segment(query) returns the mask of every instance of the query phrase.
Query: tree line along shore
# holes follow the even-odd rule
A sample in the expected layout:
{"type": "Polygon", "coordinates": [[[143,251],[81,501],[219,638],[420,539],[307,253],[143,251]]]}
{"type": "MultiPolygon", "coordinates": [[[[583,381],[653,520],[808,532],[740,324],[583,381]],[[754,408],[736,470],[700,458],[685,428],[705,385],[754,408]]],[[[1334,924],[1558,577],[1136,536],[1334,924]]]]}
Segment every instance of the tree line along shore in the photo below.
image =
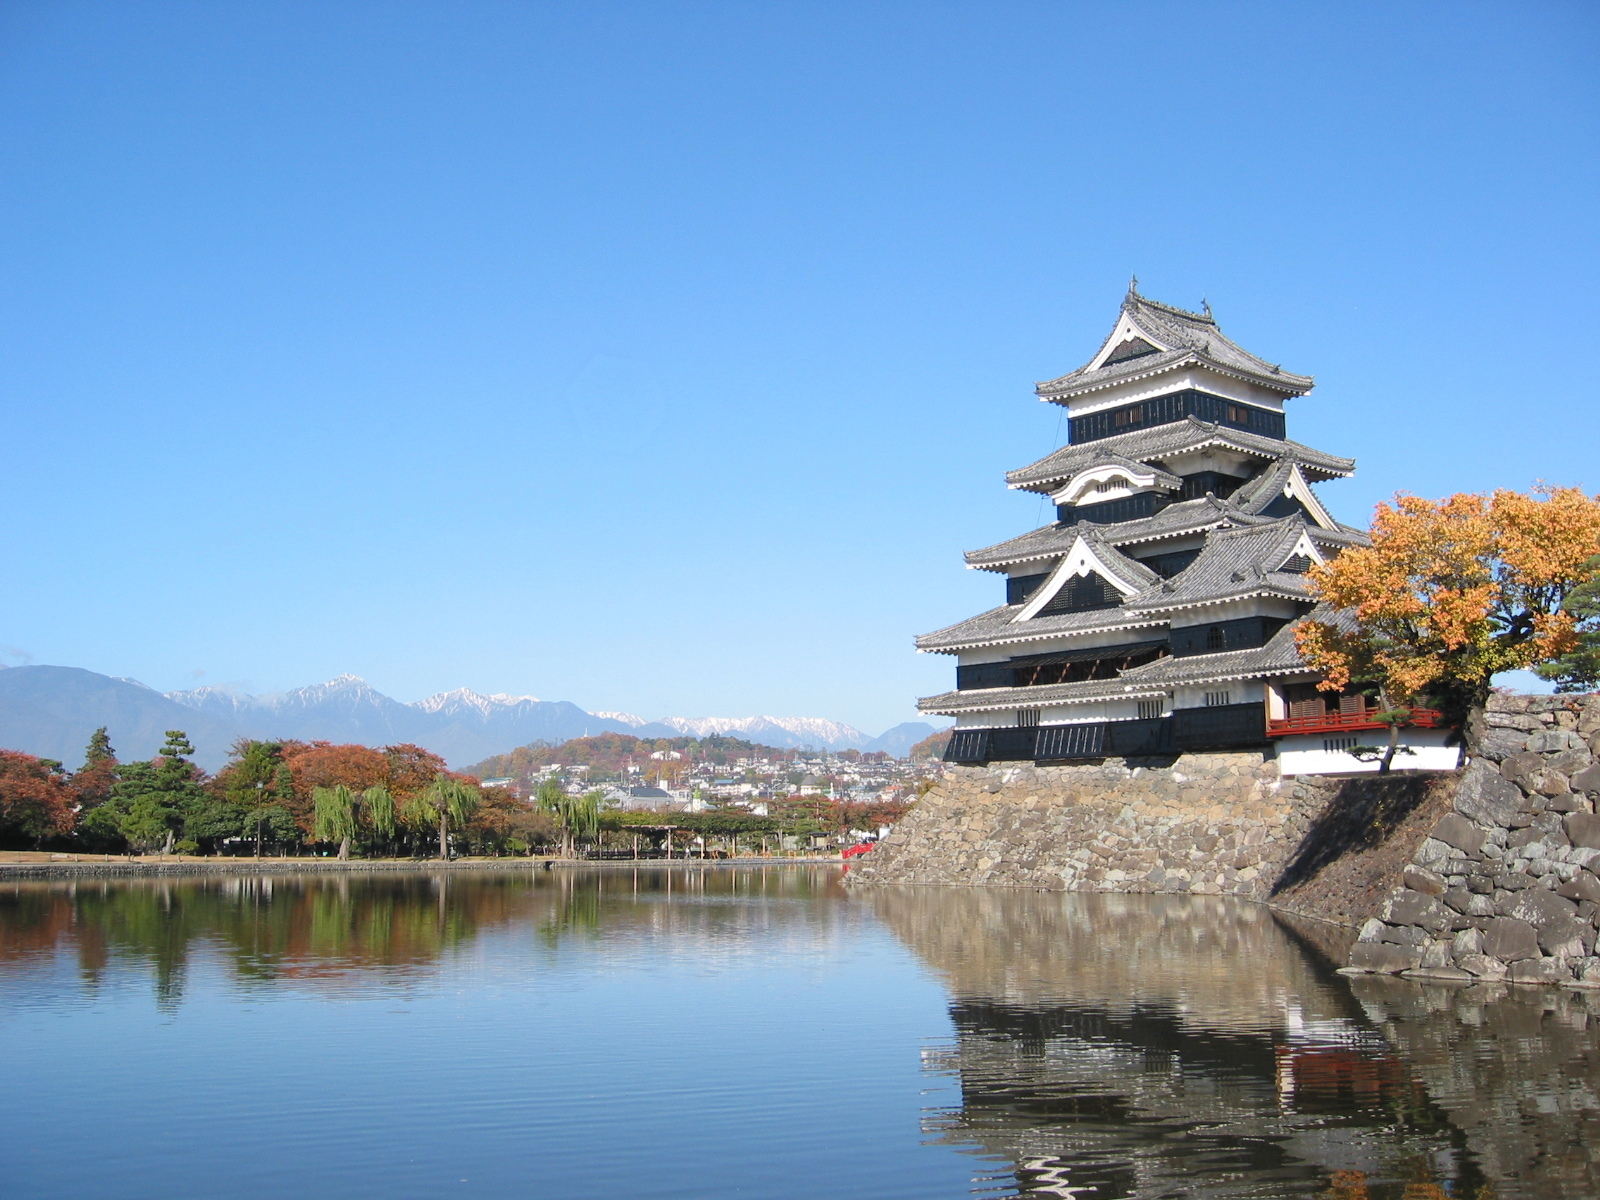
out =
{"type": "Polygon", "coordinates": [[[720,855],[791,850],[900,819],[905,802],[855,803],[817,794],[777,797],[762,816],[731,805],[694,812],[623,811],[605,808],[599,790],[573,793],[551,778],[526,795],[521,788],[486,786],[474,775],[450,771],[441,756],[409,743],[376,748],[355,744],[240,739],[223,768],[210,775],[191,762],[193,750],[183,730],[168,731],[165,746],[149,761],[120,762],[104,727],[92,734],[80,768],[16,751],[0,750],[0,849],[71,855],[405,859],[551,854],[720,855]]]}

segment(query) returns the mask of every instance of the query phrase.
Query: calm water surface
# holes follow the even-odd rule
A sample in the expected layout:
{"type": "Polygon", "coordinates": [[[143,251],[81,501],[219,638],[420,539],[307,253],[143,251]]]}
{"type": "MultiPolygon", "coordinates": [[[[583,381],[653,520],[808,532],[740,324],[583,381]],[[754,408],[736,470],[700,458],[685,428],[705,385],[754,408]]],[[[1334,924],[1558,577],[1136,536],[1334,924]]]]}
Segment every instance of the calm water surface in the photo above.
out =
{"type": "Polygon", "coordinates": [[[1105,897],[961,889],[847,890],[834,867],[755,870],[428,873],[372,878],[319,877],[12,885],[0,892],[0,1031],[9,1100],[0,1133],[0,1189],[6,1197],[1089,1197],[1317,1197],[1357,1200],[1600,1196],[1600,1000],[1551,990],[1437,987],[1333,975],[1311,932],[1290,930],[1263,909],[1211,898],[1105,897]]]}

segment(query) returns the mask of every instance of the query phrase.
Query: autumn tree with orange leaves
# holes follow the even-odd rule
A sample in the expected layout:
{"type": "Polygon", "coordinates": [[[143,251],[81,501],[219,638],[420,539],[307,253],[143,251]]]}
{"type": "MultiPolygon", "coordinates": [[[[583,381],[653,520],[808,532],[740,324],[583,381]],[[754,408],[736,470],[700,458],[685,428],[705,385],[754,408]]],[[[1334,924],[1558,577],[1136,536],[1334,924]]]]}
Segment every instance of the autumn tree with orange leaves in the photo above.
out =
{"type": "Polygon", "coordinates": [[[1336,613],[1303,621],[1295,635],[1303,658],[1326,676],[1321,688],[1338,691],[1353,684],[1375,686],[1392,730],[1382,769],[1388,770],[1408,708],[1426,697],[1471,736],[1470,714],[1485,703],[1494,674],[1548,663],[1577,645],[1576,618],[1563,607],[1569,594],[1593,578],[1592,558],[1600,551],[1600,501],[1575,488],[1540,488],[1529,494],[1500,489],[1489,495],[1460,493],[1437,502],[1403,494],[1377,507],[1369,547],[1353,547],[1308,573],[1313,595],[1336,613]]]}

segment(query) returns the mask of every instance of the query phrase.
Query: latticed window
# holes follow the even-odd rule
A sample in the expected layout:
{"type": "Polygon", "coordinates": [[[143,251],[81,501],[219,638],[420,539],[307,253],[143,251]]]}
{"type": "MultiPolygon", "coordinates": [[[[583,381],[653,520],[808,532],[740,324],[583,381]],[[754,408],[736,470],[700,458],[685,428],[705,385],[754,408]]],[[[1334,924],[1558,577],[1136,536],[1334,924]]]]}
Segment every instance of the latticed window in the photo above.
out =
{"type": "Polygon", "coordinates": [[[1231,693],[1227,691],[1214,691],[1204,693],[1204,707],[1219,707],[1231,705],[1231,693]]]}
{"type": "Polygon", "coordinates": [[[1122,599],[1121,593],[1096,573],[1090,572],[1067,580],[1038,615],[1043,616],[1057,613],[1113,607],[1120,604],[1122,599]]]}
{"type": "Polygon", "coordinates": [[[1138,701],[1138,718],[1144,720],[1161,718],[1164,714],[1165,708],[1164,698],[1157,698],[1138,701]]]}
{"type": "Polygon", "coordinates": [[[1340,752],[1350,750],[1358,744],[1358,738],[1351,736],[1328,738],[1323,739],[1323,751],[1328,752],[1340,752]]]}
{"type": "Polygon", "coordinates": [[[1304,573],[1309,570],[1313,562],[1311,558],[1302,554],[1295,554],[1285,561],[1279,570],[1286,573],[1304,573]]]}
{"type": "Polygon", "coordinates": [[[1227,634],[1225,629],[1219,626],[1213,626],[1207,630],[1206,639],[1206,647],[1208,651],[1219,651],[1227,648],[1227,634]]]}
{"type": "Polygon", "coordinates": [[[1038,726],[1041,721],[1042,710],[1038,708],[1025,708],[1017,710],[1016,719],[1017,726],[1025,728],[1038,726]]]}

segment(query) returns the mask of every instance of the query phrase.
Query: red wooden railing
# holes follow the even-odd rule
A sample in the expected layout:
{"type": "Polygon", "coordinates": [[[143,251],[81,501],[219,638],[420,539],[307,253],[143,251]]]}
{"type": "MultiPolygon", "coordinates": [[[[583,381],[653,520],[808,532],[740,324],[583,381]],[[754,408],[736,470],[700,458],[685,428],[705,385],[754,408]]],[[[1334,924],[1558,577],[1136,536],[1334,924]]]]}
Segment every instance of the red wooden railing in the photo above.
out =
{"type": "MultiPolygon", "coordinates": [[[[1376,719],[1379,708],[1350,712],[1336,711],[1315,715],[1292,716],[1279,719],[1268,719],[1268,737],[1276,737],[1291,734],[1309,734],[1367,729],[1387,729],[1386,723],[1376,719]]],[[[1413,708],[1409,719],[1404,725],[1421,728],[1439,728],[1444,724],[1440,711],[1426,708],[1413,708]]]]}

